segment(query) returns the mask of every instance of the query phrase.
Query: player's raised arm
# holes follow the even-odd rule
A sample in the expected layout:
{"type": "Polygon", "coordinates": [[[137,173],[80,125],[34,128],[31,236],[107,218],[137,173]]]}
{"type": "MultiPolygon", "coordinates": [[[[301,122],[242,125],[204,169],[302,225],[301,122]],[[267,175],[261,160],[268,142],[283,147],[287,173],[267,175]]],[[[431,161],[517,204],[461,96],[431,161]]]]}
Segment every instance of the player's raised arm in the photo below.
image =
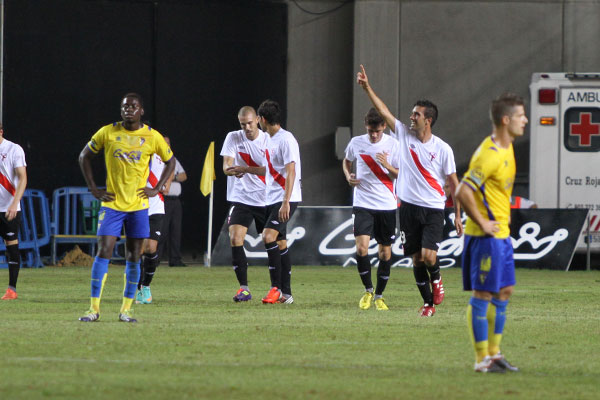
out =
{"type": "Polygon", "coordinates": [[[357,83],[364,89],[367,94],[373,105],[385,120],[388,127],[393,130],[395,126],[396,117],[393,115],[385,104],[375,93],[371,87],[369,83],[368,78],[364,67],[361,63],[360,68],[361,69],[357,74],[357,83]]]}

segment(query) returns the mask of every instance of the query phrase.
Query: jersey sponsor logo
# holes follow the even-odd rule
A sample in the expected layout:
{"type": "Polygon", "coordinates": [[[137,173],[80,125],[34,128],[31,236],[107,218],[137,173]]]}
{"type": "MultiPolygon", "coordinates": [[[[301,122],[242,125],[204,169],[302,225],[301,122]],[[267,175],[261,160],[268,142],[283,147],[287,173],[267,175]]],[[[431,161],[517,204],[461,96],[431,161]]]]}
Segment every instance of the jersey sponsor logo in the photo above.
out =
{"type": "Polygon", "coordinates": [[[445,193],[443,189],[433,176],[430,173],[421,163],[416,152],[411,149],[410,152],[414,162],[423,177],[424,177],[428,184],[442,196],[445,197],[445,193]]]}
{"type": "MultiPolygon", "coordinates": [[[[237,152],[240,156],[248,166],[255,167],[260,167],[251,157],[249,153],[237,152]]],[[[264,183],[266,183],[265,178],[265,176],[255,175],[264,183]]]]}
{"type": "Polygon", "coordinates": [[[360,156],[369,168],[378,179],[394,194],[393,180],[388,176],[385,172],[370,155],[361,154],[360,156]]]}
{"type": "Polygon", "coordinates": [[[139,161],[140,161],[142,155],[142,151],[133,150],[129,152],[125,151],[121,149],[116,149],[113,153],[113,157],[116,158],[123,160],[123,161],[135,163],[139,161]]]}
{"type": "Polygon", "coordinates": [[[572,152],[595,152],[600,151],[600,108],[594,107],[573,107],[566,110],[564,117],[564,144],[566,149],[572,152]]]}

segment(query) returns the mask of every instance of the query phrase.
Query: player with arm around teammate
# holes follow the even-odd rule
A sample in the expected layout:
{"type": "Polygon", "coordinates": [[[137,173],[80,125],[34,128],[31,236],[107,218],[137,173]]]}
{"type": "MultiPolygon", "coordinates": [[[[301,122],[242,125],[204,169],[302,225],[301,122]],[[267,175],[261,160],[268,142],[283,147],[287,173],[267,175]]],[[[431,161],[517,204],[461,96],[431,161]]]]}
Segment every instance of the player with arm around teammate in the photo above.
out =
{"type": "Polygon", "coordinates": [[[342,164],[344,174],[349,185],[353,187],[353,214],[354,232],[357,252],[356,256],[358,272],[366,291],[359,302],[359,308],[365,310],[371,307],[373,300],[378,311],[389,310],[382,295],[390,275],[391,265],[391,246],[395,239],[397,198],[395,192],[395,184],[399,169],[392,164],[396,163],[399,148],[398,142],[388,135],[384,134],[386,123],[376,109],[372,108],[365,116],[366,134],[352,138],[345,151],[345,157],[342,164]],[[369,242],[372,236],[377,240],[379,264],[377,272],[377,285],[374,294],[371,276],[371,266],[368,255],[369,242]],[[356,162],[356,174],[351,172],[353,162],[356,162]]]}
{"type": "Polygon", "coordinates": [[[122,121],[104,126],[94,134],[79,156],[79,164],[89,189],[93,196],[102,201],[99,217],[98,238],[98,252],[93,264],[91,274],[91,307],[79,320],[83,322],[93,322],[99,320],[101,294],[108,271],[108,265],[116,242],[124,225],[126,234],[126,252],[125,285],[122,304],[118,319],[123,322],[138,322],[132,317],[131,309],[140,275],[140,256],[144,239],[149,237],[148,198],[156,196],[172,173],[175,166],[174,158],[170,148],[160,133],[140,121],[144,111],[142,97],[135,93],[127,93],[121,101],[121,113],[122,121]],[[91,159],[104,149],[106,172],[106,189],[99,189],[94,181],[91,159]],[[146,186],[149,174],[149,160],[156,152],[165,162],[165,167],[156,185],[151,188],[146,186]]]}
{"type": "Polygon", "coordinates": [[[223,170],[227,177],[227,199],[231,204],[227,220],[232,254],[232,263],[239,285],[239,289],[233,298],[234,302],[243,302],[251,300],[252,296],[249,289],[247,275],[248,263],[244,248],[244,243],[248,228],[254,222],[258,234],[262,233],[265,224],[266,214],[265,200],[266,196],[266,184],[264,160],[269,136],[259,129],[258,117],[253,107],[245,106],[238,111],[238,118],[241,129],[227,134],[220,154],[223,158],[223,170]]]}
{"type": "Polygon", "coordinates": [[[1,300],[14,300],[18,298],[16,288],[21,262],[18,237],[21,220],[20,202],[26,189],[27,181],[26,164],[24,152],[21,146],[4,138],[3,127],[0,123],[0,234],[4,240],[6,248],[6,257],[9,273],[9,285],[1,300]]]}
{"type": "Polygon", "coordinates": [[[499,347],[503,332],[506,318],[506,309],[516,283],[512,242],[510,236],[510,197],[513,189],[516,167],[512,142],[523,134],[528,121],[525,112],[523,99],[515,94],[505,93],[492,102],[490,115],[493,123],[493,133],[485,138],[471,158],[468,170],[465,174],[456,194],[468,216],[465,231],[465,239],[462,261],[463,283],[464,290],[472,291],[467,311],[468,326],[476,357],[474,370],[478,372],[493,372],[518,371],[518,368],[510,364],[501,353],[499,347]]]}
{"type": "MultiPolygon", "coordinates": [[[[394,116],[370,86],[363,65],[357,75],[357,82],[364,90],[375,107],[392,130],[391,135],[400,143],[399,160],[399,173],[397,189],[398,200],[402,203],[399,209],[400,227],[404,236],[404,254],[412,257],[415,280],[424,302],[418,313],[424,317],[433,316],[436,310],[434,306],[442,303],[445,293],[442,281],[437,253],[440,244],[443,238],[445,195],[443,187],[447,179],[452,195],[458,185],[454,157],[451,147],[431,131],[437,119],[438,111],[436,105],[426,99],[415,102],[410,118],[412,124],[408,128],[394,116]]],[[[456,208],[455,225],[458,235],[462,235],[462,225],[460,208],[456,208]]],[[[459,207],[457,200],[453,203],[459,207]]]]}

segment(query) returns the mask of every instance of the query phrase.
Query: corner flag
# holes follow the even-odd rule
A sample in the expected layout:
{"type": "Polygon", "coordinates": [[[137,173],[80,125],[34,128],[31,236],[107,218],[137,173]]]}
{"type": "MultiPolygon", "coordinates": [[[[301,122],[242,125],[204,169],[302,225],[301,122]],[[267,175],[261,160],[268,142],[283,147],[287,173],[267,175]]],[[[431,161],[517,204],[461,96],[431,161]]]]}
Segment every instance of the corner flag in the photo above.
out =
{"type": "Polygon", "coordinates": [[[200,190],[204,196],[209,195],[212,191],[213,182],[216,178],[214,166],[214,142],[211,142],[206,155],[202,172],[200,186],[200,190]]]}

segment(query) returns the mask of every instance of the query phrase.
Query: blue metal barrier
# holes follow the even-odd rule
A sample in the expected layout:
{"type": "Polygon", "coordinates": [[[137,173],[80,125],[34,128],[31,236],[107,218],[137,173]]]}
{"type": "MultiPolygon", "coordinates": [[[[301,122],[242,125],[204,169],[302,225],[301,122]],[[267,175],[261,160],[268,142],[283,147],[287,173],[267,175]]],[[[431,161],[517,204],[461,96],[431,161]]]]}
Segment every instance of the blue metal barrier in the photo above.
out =
{"type": "MultiPolygon", "coordinates": [[[[64,187],[55,190],[53,193],[51,227],[51,261],[53,265],[56,264],[57,245],[63,243],[83,243],[89,245],[89,252],[93,257],[95,254],[97,240],[96,231],[99,203],[93,196],[87,187],[64,187]]],[[[123,235],[115,247],[113,258],[121,258],[117,250],[119,245],[125,244],[123,235]]]]}
{"type": "MultiPolygon", "coordinates": [[[[22,266],[33,267],[43,267],[39,250],[41,246],[47,245],[50,241],[50,218],[48,200],[43,192],[35,189],[26,189],[21,202],[21,216],[22,220],[19,235],[19,248],[23,257],[22,260],[22,266]]],[[[5,254],[0,257],[0,268],[5,268],[7,267],[5,254]]],[[[0,252],[4,252],[6,248],[4,241],[0,240],[0,252]]]]}

